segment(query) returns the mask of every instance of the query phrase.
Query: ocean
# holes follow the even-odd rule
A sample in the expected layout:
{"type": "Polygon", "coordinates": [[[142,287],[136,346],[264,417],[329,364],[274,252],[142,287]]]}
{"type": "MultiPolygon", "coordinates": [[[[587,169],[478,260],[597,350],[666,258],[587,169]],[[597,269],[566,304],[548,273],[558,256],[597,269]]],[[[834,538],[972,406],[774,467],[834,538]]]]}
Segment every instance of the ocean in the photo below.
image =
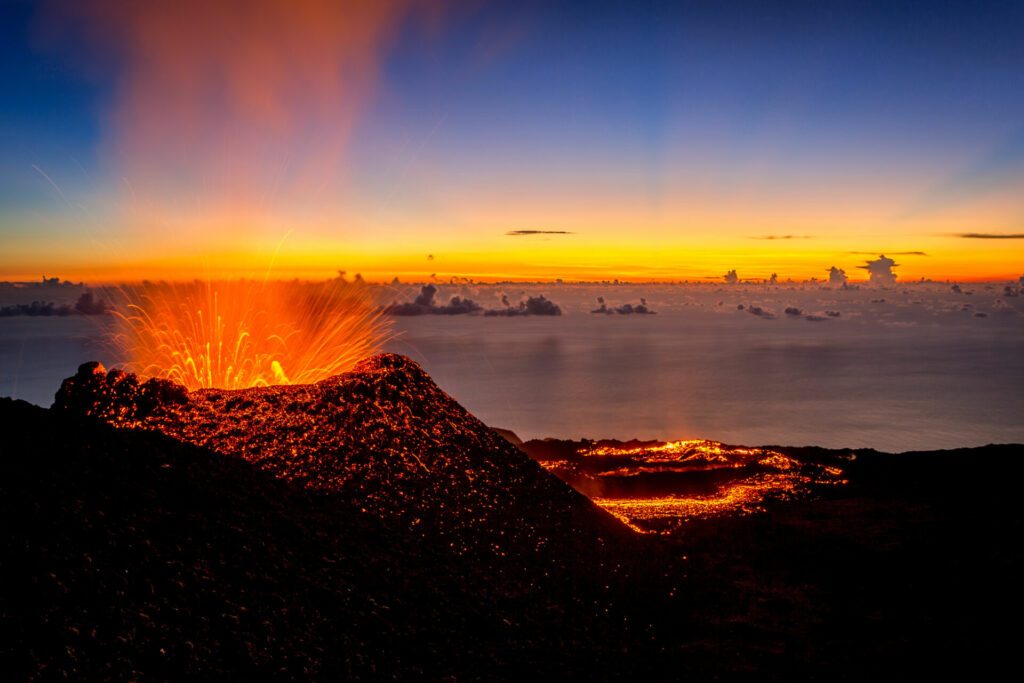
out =
{"type": "MultiPolygon", "coordinates": [[[[835,448],[873,448],[886,451],[927,450],[1024,441],[1024,299],[1016,283],[963,285],[958,292],[948,284],[906,284],[887,289],[832,289],[814,285],[604,285],[438,285],[437,305],[444,306],[453,295],[495,310],[542,293],[559,307],[563,315],[500,316],[424,314],[394,317],[394,336],[385,349],[410,356],[446,391],[487,424],[512,430],[521,438],[709,439],[743,445],[814,445],[835,448]],[[645,302],[656,314],[595,314],[600,296],[608,307],[645,302]]],[[[99,326],[87,317],[19,317],[0,318],[0,394],[48,406],[62,379],[84,361],[97,359],[114,366],[99,338],[99,326]]],[[[381,303],[410,301],[419,291],[418,285],[379,288],[381,303]]]]}

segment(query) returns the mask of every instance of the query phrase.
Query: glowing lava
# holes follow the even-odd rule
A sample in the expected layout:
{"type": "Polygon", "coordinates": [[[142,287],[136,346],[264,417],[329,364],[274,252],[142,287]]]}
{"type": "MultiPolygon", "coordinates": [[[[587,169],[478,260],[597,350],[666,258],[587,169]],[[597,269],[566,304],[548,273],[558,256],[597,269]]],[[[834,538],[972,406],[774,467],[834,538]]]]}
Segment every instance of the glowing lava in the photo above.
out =
{"type": "Polygon", "coordinates": [[[811,483],[808,477],[795,474],[770,473],[737,481],[724,486],[711,495],[688,496],[668,496],[625,498],[593,498],[594,502],[609,512],[635,531],[642,533],[664,533],[690,519],[709,517],[724,514],[747,514],[763,510],[762,504],[767,500],[787,500],[807,492],[811,483]]]}
{"type": "Polygon", "coordinates": [[[141,375],[170,379],[192,390],[203,388],[240,389],[277,384],[312,383],[349,370],[360,360],[377,352],[389,336],[389,322],[369,298],[364,285],[339,279],[321,283],[271,282],[244,280],[177,283],[148,283],[119,289],[113,296],[116,305],[109,337],[118,355],[126,359],[126,369],[141,375]]]}
{"type": "Polygon", "coordinates": [[[796,499],[847,483],[841,466],[802,460],[773,449],[732,446],[709,440],[679,440],[675,441],[581,442],[572,453],[560,452],[554,458],[539,461],[547,469],[591,497],[593,501],[635,531],[642,533],[672,533],[689,520],[725,515],[743,515],[763,511],[770,502],[796,499]]]}

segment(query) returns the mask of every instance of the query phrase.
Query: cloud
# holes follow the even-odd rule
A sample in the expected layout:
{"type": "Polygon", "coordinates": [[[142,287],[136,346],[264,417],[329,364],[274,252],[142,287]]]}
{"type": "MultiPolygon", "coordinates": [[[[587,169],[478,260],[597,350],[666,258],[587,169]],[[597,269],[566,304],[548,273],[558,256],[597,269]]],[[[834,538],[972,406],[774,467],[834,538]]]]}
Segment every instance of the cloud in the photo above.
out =
{"type": "Polygon", "coordinates": [[[864,265],[858,267],[869,271],[869,283],[884,286],[894,285],[896,281],[896,275],[893,269],[899,265],[885,255],[881,255],[876,259],[867,261],[864,265]]]}
{"type": "Polygon", "coordinates": [[[542,295],[532,296],[513,305],[506,294],[501,297],[504,308],[486,309],[474,300],[453,295],[447,304],[440,305],[435,302],[439,290],[434,284],[428,284],[421,287],[419,294],[410,302],[396,302],[383,308],[384,313],[395,316],[406,317],[425,315],[452,315],[481,314],[488,316],[501,316],[505,317],[526,316],[557,316],[562,314],[561,307],[542,295]]]}
{"type": "Polygon", "coordinates": [[[832,286],[836,286],[841,287],[847,284],[847,276],[844,270],[833,266],[829,269],[829,284],[832,286]]]}
{"type": "Polygon", "coordinates": [[[599,307],[591,311],[592,314],[601,314],[610,315],[614,314],[627,315],[639,314],[644,315],[649,315],[656,314],[656,311],[651,310],[648,305],[646,298],[641,298],[639,304],[633,304],[627,303],[620,306],[612,307],[608,306],[603,296],[598,296],[597,300],[599,307]]]}
{"type": "Polygon", "coordinates": [[[960,238],[973,239],[992,239],[996,240],[1003,239],[1024,239],[1024,233],[962,233],[955,235],[960,238]]]}
{"type": "MultiPolygon", "coordinates": [[[[561,307],[543,295],[529,297],[524,301],[520,301],[517,306],[509,306],[504,309],[490,309],[484,312],[484,316],[505,316],[510,317],[535,315],[542,316],[560,316],[562,313],[561,307]]],[[[507,297],[503,297],[503,303],[507,302],[507,297]]]]}
{"type": "Polygon", "coordinates": [[[57,304],[53,302],[34,301],[30,304],[18,304],[0,307],[0,317],[15,317],[19,316],[42,317],[80,315],[90,316],[95,315],[102,315],[108,313],[111,309],[108,303],[97,297],[90,291],[86,291],[79,298],[73,306],[66,304],[57,304]]]}
{"type": "Polygon", "coordinates": [[[107,302],[94,295],[92,291],[85,291],[76,302],[74,309],[75,313],[82,315],[101,315],[110,311],[111,307],[107,302]]]}
{"type": "Polygon", "coordinates": [[[453,296],[446,305],[437,305],[434,300],[439,290],[434,284],[427,284],[421,288],[420,292],[412,302],[400,303],[395,303],[385,307],[384,312],[391,315],[405,317],[424,315],[458,315],[478,313],[483,310],[482,306],[473,300],[457,296],[453,296]]]}
{"type": "Polygon", "coordinates": [[[30,304],[19,304],[8,306],[0,307],[0,317],[31,316],[35,317],[66,316],[71,315],[73,311],[71,307],[67,305],[58,305],[53,302],[45,302],[35,301],[30,304]]]}
{"type": "MultiPolygon", "coordinates": [[[[910,256],[921,256],[925,257],[929,255],[922,251],[903,251],[899,252],[888,252],[893,255],[910,256]]],[[[879,252],[871,251],[851,251],[847,254],[856,255],[865,255],[872,256],[879,252]]]]}
{"type": "Polygon", "coordinates": [[[569,235],[576,234],[570,231],[554,230],[512,230],[505,233],[508,236],[525,236],[548,235],[569,235]]]}
{"type": "Polygon", "coordinates": [[[753,236],[749,236],[748,239],[761,240],[782,240],[805,239],[812,239],[814,236],[806,235],[790,235],[771,235],[753,236]]]}

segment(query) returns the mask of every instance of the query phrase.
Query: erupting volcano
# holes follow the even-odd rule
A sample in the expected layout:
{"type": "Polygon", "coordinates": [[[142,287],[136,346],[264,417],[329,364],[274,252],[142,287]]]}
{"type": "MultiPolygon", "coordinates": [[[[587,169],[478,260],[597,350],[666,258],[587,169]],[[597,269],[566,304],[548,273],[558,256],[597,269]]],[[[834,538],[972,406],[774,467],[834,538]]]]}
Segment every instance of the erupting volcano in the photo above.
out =
{"type": "Polygon", "coordinates": [[[1024,522],[1017,483],[1024,478],[1024,238],[1020,198],[1024,180],[1024,2],[481,2],[477,0],[10,0],[0,3],[0,642],[3,680],[853,681],[1002,678],[1016,667],[1019,636],[1005,618],[1024,611],[1024,522]]]}
{"type": "Polygon", "coordinates": [[[203,388],[240,389],[279,384],[312,383],[349,370],[358,361],[375,353],[389,337],[389,322],[369,298],[364,285],[339,278],[323,283],[274,282],[249,280],[176,283],[147,283],[119,288],[113,296],[117,302],[109,334],[115,355],[124,359],[128,370],[146,376],[169,379],[191,390],[203,388]]]}

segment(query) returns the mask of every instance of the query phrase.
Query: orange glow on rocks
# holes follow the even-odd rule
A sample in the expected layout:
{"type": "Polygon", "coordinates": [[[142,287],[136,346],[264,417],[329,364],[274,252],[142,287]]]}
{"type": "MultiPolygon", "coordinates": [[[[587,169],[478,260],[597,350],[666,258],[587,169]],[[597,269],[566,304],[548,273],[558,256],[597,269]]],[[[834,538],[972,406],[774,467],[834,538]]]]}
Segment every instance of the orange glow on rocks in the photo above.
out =
{"type": "Polygon", "coordinates": [[[169,379],[191,390],[206,388],[239,389],[279,384],[308,384],[347,371],[359,361],[377,352],[389,334],[389,322],[368,297],[364,285],[339,279],[322,283],[266,282],[244,280],[178,283],[147,283],[118,290],[116,313],[112,318],[110,340],[130,371],[146,376],[169,379]]]}

